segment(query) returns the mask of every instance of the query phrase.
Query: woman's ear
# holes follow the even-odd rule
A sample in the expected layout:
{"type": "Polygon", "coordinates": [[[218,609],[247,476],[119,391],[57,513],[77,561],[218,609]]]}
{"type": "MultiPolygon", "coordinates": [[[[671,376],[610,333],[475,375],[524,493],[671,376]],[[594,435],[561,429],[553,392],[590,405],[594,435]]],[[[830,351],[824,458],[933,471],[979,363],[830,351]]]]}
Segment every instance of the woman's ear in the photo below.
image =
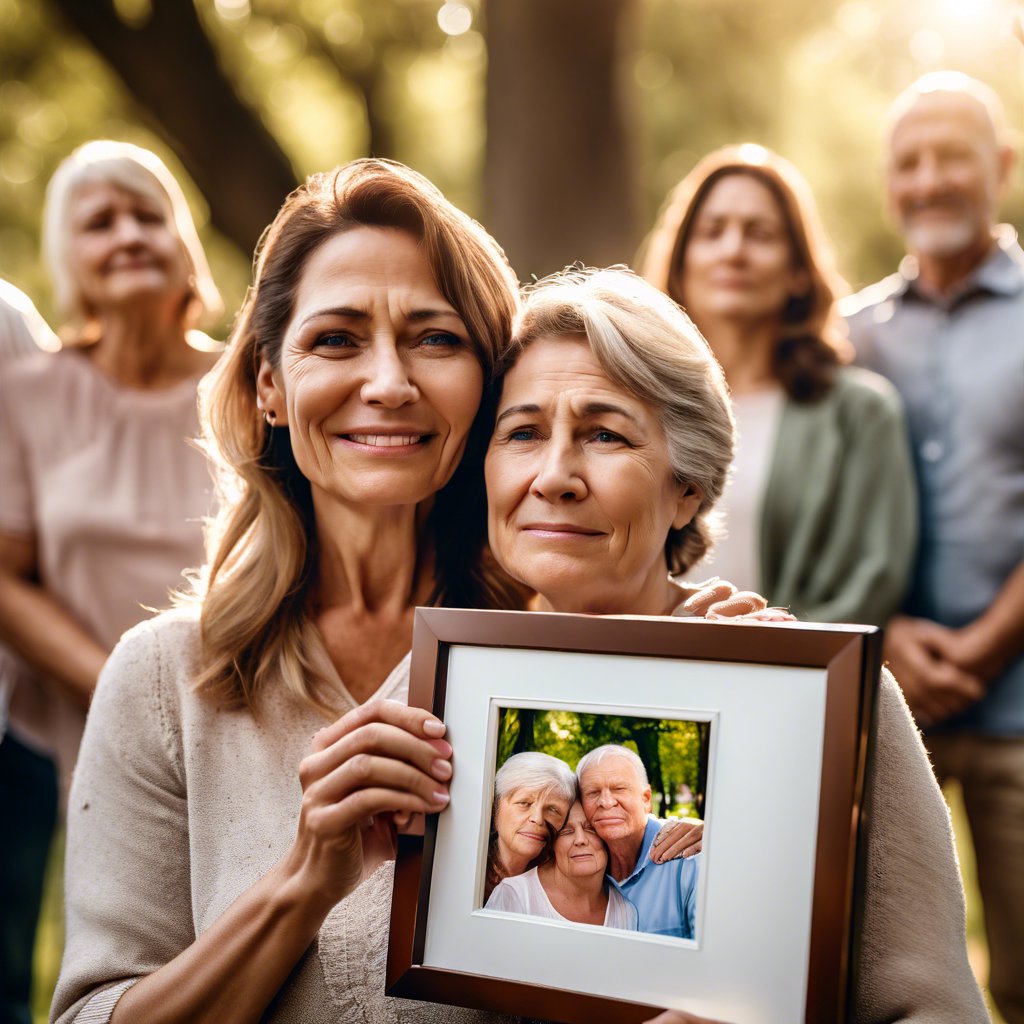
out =
{"type": "Polygon", "coordinates": [[[266,358],[261,358],[260,365],[257,376],[257,406],[263,412],[267,422],[274,426],[288,426],[285,396],[278,383],[278,374],[266,358]]]}
{"type": "Polygon", "coordinates": [[[699,488],[692,484],[679,483],[679,487],[676,512],[672,524],[673,529],[680,530],[690,522],[696,514],[703,500],[703,496],[699,488]]]}

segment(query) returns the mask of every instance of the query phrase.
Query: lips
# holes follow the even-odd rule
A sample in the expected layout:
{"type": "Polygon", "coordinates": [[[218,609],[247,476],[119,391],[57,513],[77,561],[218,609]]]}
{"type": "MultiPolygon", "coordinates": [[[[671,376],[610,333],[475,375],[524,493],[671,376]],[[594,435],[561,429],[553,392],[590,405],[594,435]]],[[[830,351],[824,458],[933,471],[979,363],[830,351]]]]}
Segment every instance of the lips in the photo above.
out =
{"type": "Polygon", "coordinates": [[[546,840],[546,836],[539,834],[520,831],[517,834],[523,838],[533,842],[535,842],[543,844],[546,840]]]}
{"type": "Polygon", "coordinates": [[[557,536],[569,534],[584,537],[602,536],[604,532],[576,524],[559,522],[530,522],[519,528],[525,532],[529,532],[544,536],[557,536]]]}

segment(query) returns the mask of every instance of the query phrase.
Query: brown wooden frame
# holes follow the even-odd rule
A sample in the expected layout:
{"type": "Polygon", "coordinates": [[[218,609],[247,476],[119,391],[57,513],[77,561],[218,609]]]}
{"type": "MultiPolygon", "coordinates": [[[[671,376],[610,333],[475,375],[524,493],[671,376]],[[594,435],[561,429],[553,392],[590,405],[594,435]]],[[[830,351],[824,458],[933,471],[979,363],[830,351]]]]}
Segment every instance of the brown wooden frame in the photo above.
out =
{"type": "MultiPolygon", "coordinates": [[[[416,611],[411,670],[410,705],[426,708],[444,720],[449,649],[452,645],[527,649],[815,668],[826,670],[825,724],[809,958],[804,1024],[836,1024],[848,1019],[853,988],[860,879],[863,867],[865,777],[881,660],[881,632],[876,627],[712,622],[663,618],[606,618],[578,615],[420,608],[416,611]]],[[[498,1011],[571,1024],[590,1024],[595,1020],[624,1024],[636,1024],[657,1014],[658,1007],[422,965],[429,897],[429,883],[438,816],[428,818],[424,836],[399,836],[386,980],[389,995],[498,1011]]]]}

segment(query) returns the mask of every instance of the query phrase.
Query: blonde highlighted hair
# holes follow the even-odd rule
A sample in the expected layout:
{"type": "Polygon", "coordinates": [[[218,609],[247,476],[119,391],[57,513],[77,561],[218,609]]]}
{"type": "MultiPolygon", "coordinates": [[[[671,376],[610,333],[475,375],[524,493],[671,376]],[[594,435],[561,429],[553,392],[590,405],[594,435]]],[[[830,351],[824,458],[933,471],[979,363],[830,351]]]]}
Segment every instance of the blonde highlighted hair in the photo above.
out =
{"type": "Polygon", "coordinates": [[[783,311],[773,359],[774,374],[787,393],[795,402],[815,401],[831,390],[837,366],[849,359],[849,348],[834,300],[850,290],[837,270],[833,253],[817,211],[809,183],[792,163],[770,150],[755,144],[722,147],[703,158],[670,194],[645,245],[641,274],[685,308],[687,302],[681,287],[686,250],[697,215],[715,185],[724,178],[737,175],[749,176],[767,188],[777,203],[790,244],[794,268],[805,271],[810,285],[805,293],[791,296],[783,311]]]}
{"type": "Polygon", "coordinates": [[[719,529],[712,509],[721,494],[733,455],[734,429],[731,407],[722,371],[696,327],[672,300],[623,266],[600,270],[572,268],[544,279],[528,289],[506,366],[509,370],[525,348],[539,337],[585,338],[605,373],[622,388],[657,408],[666,435],[670,461],[677,481],[692,486],[701,498],[696,516],[680,530],[670,530],[665,547],[666,566],[673,575],[688,571],[710,550],[719,529]]]}
{"type": "Polygon", "coordinates": [[[208,326],[216,322],[224,311],[224,305],[213,278],[185,197],[178,183],[161,159],[151,151],[129,143],[110,140],[93,140],[78,147],[62,161],[48,183],[43,218],[42,249],[52,280],[58,312],[71,326],[82,327],[92,319],[92,312],[85,303],[71,268],[72,212],[77,192],[83,185],[98,182],[108,183],[147,198],[161,209],[181,245],[190,268],[190,292],[181,311],[184,326],[208,326]]]}
{"type": "MultiPolygon", "coordinates": [[[[316,574],[318,547],[309,485],[294,461],[287,429],[266,426],[257,405],[256,377],[262,359],[276,367],[304,267],[317,248],[336,233],[363,226],[402,230],[418,239],[442,294],[462,317],[488,378],[507,346],[517,302],[517,282],[500,248],[481,226],[453,206],[425,178],[401,164],[367,158],[312,177],[288,197],[257,249],[254,281],[238,315],[226,352],[201,396],[201,412],[207,447],[222,473],[223,508],[209,541],[210,561],[200,620],[203,662],[196,689],[225,706],[257,708],[259,694],[270,681],[281,680],[289,693],[329,714],[334,711],[327,683],[331,674],[314,634],[307,607],[316,574]]],[[[485,559],[486,511],[482,466],[489,430],[487,413],[474,422],[462,461],[449,483],[436,495],[427,523],[436,558],[434,603],[483,607],[521,605],[519,590],[485,559]]]]}

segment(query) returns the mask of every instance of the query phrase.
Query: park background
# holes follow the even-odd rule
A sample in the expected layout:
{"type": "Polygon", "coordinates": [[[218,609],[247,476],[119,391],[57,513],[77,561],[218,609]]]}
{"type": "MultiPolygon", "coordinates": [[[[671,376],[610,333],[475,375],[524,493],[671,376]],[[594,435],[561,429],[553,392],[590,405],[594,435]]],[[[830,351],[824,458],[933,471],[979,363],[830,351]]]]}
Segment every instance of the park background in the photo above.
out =
{"type": "MultiPolygon", "coordinates": [[[[890,99],[922,72],[948,66],[980,77],[1002,94],[1014,130],[1024,127],[1024,52],[1010,29],[1016,0],[544,0],[36,0],[0,0],[0,275],[27,291],[52,324],[53,304],[39,256],[39,223],[46,181],[72,147],[93,137],[135,141],[160,153],[184,185],[229,310],[217,333],[224,337],[248,283],[252,249],[284,196],[305,175],[366,154],[401,159],[424,173],[499,238],[523,281],[577,260],[592,264],[631,263],[668,189],[708,150],[732,142],[762,142],[793,160],[811,180],[842,271],[855,289],[892,271],[902,251],[883,214],[883,120],[890,99]]],[[[43,1019],[61,942],[55,884],[40,937],[39,1021],[43,1019]]],[[[974,967],[984,977],[986,953],[969,845],[960,844],[969,901],[969,940],[974,967]]],[[[1016,227],[1024,223],[1020,170],[1003,214],[1016,227]]]]}

